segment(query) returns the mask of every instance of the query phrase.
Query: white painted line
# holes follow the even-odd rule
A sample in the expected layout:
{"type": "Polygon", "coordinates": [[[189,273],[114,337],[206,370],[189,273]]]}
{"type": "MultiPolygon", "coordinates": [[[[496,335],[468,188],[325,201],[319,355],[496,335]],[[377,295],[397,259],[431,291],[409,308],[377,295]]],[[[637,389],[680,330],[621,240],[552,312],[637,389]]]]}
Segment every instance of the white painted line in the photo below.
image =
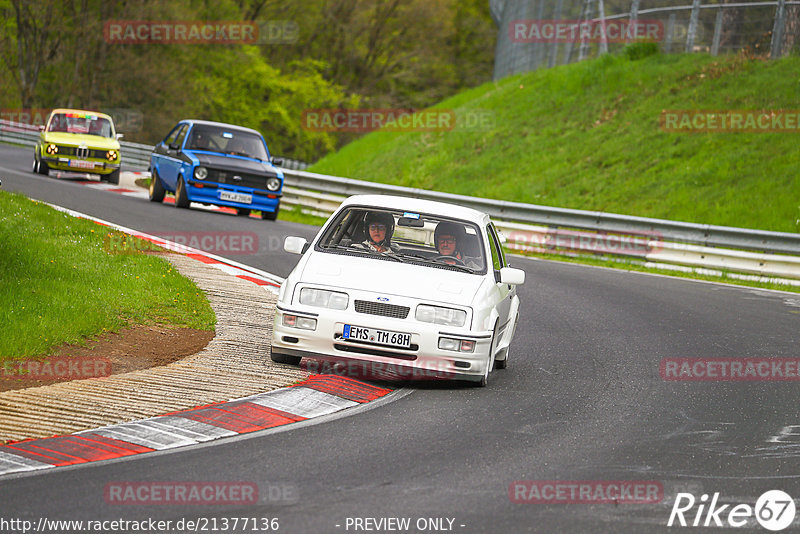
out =
{"type": "Polygon", "coordinates": [[[264,406],[307,418],[312,418],[332,413],[347,408],[359,405],[359,403],[313,389],[305,387],[291,387],[253,396],[246,399],[247,401],[264,406]]]}
{"type": "Polygon", "coordinates": [[[228,274],[235,276],[239,276],[243,275],[252,277],[259,278],[258,276],[243,270],[237,267],[232,266],[223,264],[210,264],[228,274]]]}
{"type": "Polygon", "coordinates": [[[189,445],[196,445],[198,441],[171,432],[167,432],[152,425],[148,424],[148,421],[133,423],[129,423],[100,428],[89,432],[96,433],[106,437],[158,450],[173,448],[189,445]]]}
{"type": "Polygon", "coordinates": [[[199,442],[208,441],[223,437],[228,437],[238,435],[236,432],[184,417],[171,415],[169,416],[161,416],[146,420],[150,424],[156,428],[178,435],[182,435],[188,438],[199,442]]]}
{"type": "Polygon", "coordinates": [[[54,465],[29,459],[25,457],[15,455],[4,451],[0,451],[0,475],[5,473],[23,471],[43,469],[55,467],[54,465]]]}
{"type": "MultiPolygon", "coordinates": [[[[170,242],[172,247],[177,247],[181,246],[186,249],[188,253],[198,254],[212,259],[224,264],[238,267],[245,271],[251,276],[254,274],[278,285],[283,284],[284,278],[280,277],[257,268],[253,267],[213,254],[200,250],[170,242]]],[[[42,203],[67,214],[96,222],[135,236],[158,240],[164,242],[162,238],[141,232],[107,221],[73,210],[50,203],[39,201],[42,203]]]]}
{"type": "Polygon", "coordinates": [[[136,198],[149,199],[149,197],[148,193],[136,192],[131,192],[129,193],[122,193],[123,196],[127,196],[136,198]]]}

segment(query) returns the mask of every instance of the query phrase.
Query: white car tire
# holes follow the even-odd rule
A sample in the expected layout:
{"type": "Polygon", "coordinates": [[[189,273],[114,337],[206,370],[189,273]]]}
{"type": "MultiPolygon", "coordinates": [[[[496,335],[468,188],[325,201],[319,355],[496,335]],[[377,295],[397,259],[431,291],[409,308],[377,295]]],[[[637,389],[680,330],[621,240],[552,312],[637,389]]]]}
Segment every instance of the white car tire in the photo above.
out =
{"type": "Polygon", "coordinates": [[[483,374],[477,384],[480,387],[486,387],[488,383],[489,376],[494,366],[495,362],[495,351],[497,340],[497,327],[495,324],[495,327],[490,346],[489,353],[487,359],[487,363],[483,374]]]}

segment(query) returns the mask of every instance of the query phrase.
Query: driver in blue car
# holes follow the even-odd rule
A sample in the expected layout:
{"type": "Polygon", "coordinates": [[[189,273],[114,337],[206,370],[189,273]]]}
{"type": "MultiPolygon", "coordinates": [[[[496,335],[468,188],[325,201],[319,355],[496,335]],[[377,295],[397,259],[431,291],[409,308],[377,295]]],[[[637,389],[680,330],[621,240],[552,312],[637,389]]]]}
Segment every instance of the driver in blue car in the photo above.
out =
{"type": "Polygon", "coordinates": [[[400,249],[390,241],[393,234],[395,225],[393,216],[389,212],[372,211],[367,214],[364,223],[364,232],[367,237],[364,241],[353,246],[381,253],[392,252],[396,252],[400,249]]]}
{"type": "Polygon", "coordinates": [[[466,232],[463,225],[446,221],[443,221],[438,223],[434,231],[434,242],[440,255],[439,260],[452,265],[463,265],[473,269],[480,269],[479,263],[477,258],[472,257],[462,254],[460,247],[467,241],[466,232]]]}

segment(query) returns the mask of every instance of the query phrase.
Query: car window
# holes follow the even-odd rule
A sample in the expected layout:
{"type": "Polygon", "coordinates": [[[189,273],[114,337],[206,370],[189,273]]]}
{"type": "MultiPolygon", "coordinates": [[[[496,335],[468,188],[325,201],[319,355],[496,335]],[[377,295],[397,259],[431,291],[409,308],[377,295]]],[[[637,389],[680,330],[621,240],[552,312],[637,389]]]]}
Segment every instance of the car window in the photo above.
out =
{"type": "Polygon", "coordinates": [[[183,144],[184,139],[188,130],[188,125],[183,125],[179,132],[176,140],[175,141],[175,145],[180,148],[183,144]]]}
{"type": "Polygon", "coordinates": [[[495,270],[499,270],[506,265],[504,254],[494,227],[490,223],[487,227],[488,234],[490,239],[490,245],[493,267],[495,270]]]}
{"type": "Polygon", "coordinates": [[[192,128],[185,149],[208,151],[247,157],[264,161],[269,161],[269,156],[262,137],[253,133],[216,126],[197,125],[192,128]]]}
{"type": "Polygon", "coordinates": [[[183,124],[179,124],[173,128],[173,129],[164,140],[164,143],[169,146],[174,144],[181,130],[185,125],[183,124]]]}
{"type": "Polygon", "coordinates": [[[395,255],[400,261],[437,268],[447,268],[485,274],[486,262],[479,227],[466,221],[447,218],[441,216],[365,207],[352,207],[341,211],[327,228],[317,244],[316,249],[324,252],[362,254],[368,251],[378,256],[395,255]]]}
{"type": "Polygon", "coordinates": [[[94,114],[79,112],[54,113],[49,122],[47,132],[58,132],[79,134],[94,135],[109,138],[114,136],[113,127],[111,121],[105,118],[94,114]]]}

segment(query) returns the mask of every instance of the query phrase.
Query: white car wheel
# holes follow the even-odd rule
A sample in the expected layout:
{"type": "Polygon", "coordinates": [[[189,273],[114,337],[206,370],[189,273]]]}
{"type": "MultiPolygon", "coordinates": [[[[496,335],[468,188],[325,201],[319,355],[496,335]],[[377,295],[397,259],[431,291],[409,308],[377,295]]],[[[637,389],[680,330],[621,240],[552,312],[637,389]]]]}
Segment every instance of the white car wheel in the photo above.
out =
{"type": "Polygon", "coordinates": [[[498,369],[505,369],[507,368],[507,364],[510,353],[510,347],[508,347],[505,352],[505,358],[502,360],[495,360],[495,368],[498,369]]]}
{"type": "Polygon", "coordinates": [[[483,375],[478,383],[479,387],[487,387],[489,375],[493,368],[495,361],[495,350],[497,339],[497,328],[495,325],[495,328],[490,346],[489,353],[488,353],[486,366],[483,375]]]}

